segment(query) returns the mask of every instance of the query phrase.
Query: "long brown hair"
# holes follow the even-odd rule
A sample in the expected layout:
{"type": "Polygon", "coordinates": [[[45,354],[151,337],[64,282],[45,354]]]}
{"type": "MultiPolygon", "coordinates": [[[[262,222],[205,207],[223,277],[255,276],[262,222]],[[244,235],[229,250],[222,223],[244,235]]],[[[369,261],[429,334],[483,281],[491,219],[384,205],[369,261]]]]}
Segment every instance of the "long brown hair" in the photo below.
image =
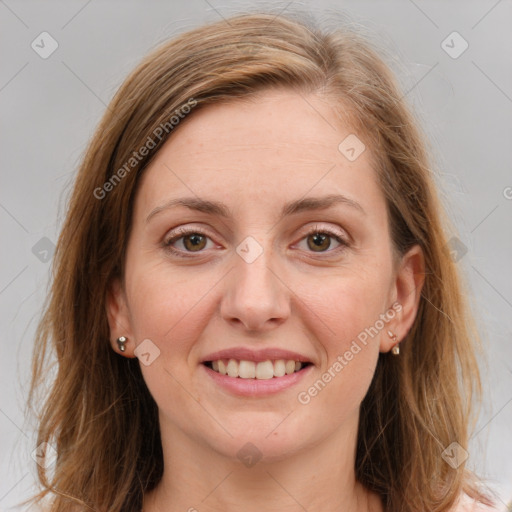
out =
{"type": "Polygon", "coordinates": [[[130,230],[134,196],[141,174],[163,143],[180,125],[170,127],[171,116],[179,116],[189,104],[190,116],[204,105],[252,95],[270,87],[286,87],[301,94],[318,93],[330,98],[334,109],[348,106],[351,125],[366,138],[387,204],[392,240],[399,255],[416,243],[423,249],[427,268],[418,314],[397,358],[381,353],[372,383],[361,407],[355,470],[358,481],[379,494],[388,512],[448,511],[463,491],[484,501],[463,463],[455,468],[443,459],[443,450],[454,442],[467,449],[474,401],[482,396],[476,356],[480,344],[462,290],[456,267],[447,248],[446,222],[437,196],[425,139],[390,69],[371,42],[353,29],[323,31],[293,16],[250,14],[203,26],[164,43],[146,57],[126,79],[108,107],[88,147],[77,175],[53,261],[52,287],[37,331],[29,403],[33,408],[54,355],[56,371],[39,412],[38,444],[48,442],[57,450],[56,463],[47,470],[37,467],[43,489],[33,500],[51,496],[51,511],[77,510],[140,511],[144,494],[155,487],[162,476],[163,462],[157,408],[143,380],[138,360],[121,357],[110,348],[105,296],[113,277],[123,277],[125,251],[130,230]],[[152,138],[151,151],[133,161],[134,153],[152,138]]]}

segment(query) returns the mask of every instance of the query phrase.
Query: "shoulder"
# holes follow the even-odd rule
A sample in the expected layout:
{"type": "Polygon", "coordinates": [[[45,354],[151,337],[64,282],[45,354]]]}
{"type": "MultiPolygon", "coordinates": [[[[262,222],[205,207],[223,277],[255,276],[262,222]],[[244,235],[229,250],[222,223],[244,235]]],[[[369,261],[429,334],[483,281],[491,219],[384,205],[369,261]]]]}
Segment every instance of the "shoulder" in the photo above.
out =
{"type": "Polygon", "coordinates": [[[500,511],[492,506],[486,505],[475,500],[468,496],[467,494],[463,493],[452,509],[451,508],[452,512],[498,512],[500,511]]]}

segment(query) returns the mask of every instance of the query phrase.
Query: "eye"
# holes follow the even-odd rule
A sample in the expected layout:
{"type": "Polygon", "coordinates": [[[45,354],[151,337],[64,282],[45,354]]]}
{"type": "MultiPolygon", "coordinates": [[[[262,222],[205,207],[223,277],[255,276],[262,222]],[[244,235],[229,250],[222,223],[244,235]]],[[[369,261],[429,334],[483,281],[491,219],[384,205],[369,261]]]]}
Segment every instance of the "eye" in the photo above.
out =
{"type": "Polygon", "coordinates": [[[343,234],[336,231],[315,226],[315,227],[307,232],[305,237],[301,239],[306,241],[307,248],[316,253],[333,252],[338,252],[338,250],[342,250],[350,244],[343,238],[343,234]],[[331,241],[333,238],[338,245],[339,246],[331,250],[327,250],[331,247],[332,242],[331,241]]]}
{"type": "Polygon", "coordinates": [[[165,240],[164,247],[174,254],[186,257],[186,253],[201,252],[206,246],[208,238],[209,239],[208,235],[201,230],[196,228],[178,228],[171,237],[165,240]],[[174,244],[180,240],[184,249],[175,249],[174,244]]]}

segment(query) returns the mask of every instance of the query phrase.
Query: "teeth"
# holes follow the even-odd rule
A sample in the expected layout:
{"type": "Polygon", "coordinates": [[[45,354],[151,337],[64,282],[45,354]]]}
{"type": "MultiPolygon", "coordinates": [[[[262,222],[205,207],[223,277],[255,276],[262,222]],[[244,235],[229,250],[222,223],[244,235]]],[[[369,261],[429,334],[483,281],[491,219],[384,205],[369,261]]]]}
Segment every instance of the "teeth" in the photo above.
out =
{"type": "Polygon", "coordinates": [[[261,380],[266,379],[270,379],[274,377],[274,367],[272,361],[268,360],[269,361],[259,362],[256,366],[256,378],[261,380]]]}
{"type": "Polygon", "coordinates": [[[294,373],[295,369],[295,361],[289,360],[286,362],[285,368],[286,374],[289,374],[294,373]]]}
{"type": "Polygon", "coordinates": [[[255,378],[256,376],[256,366],[255,362],[242,360],[239,364],[238,371],[238,375],[242,378],[255,378]]]}
{"type": "Polygon", "coordinates": [[[273,361],[269,360],[257,363],[253,361],[229,359],[230,360],[222,360],[212,361],[212,369],[223,375],[227,375],[230,377],[237,377],[245,379],[253,379],[266,380],[291,374],[300,370],[304,364],[298,361],[281,359],[273,361]]]}
{"type": "Polygon", "coordinates": [[[286,373],[286,361],[281,359],[274,362],[274,375],[277,377],[281,377],[285,375],[286,373]]]}
{"type": "Polygon", "coordinates": [[[231,377],[237,377],[238,375],[238,366],[239,366],[237,361],[233,359],[230,359],[226,367],[227,375],[231,377]]]}

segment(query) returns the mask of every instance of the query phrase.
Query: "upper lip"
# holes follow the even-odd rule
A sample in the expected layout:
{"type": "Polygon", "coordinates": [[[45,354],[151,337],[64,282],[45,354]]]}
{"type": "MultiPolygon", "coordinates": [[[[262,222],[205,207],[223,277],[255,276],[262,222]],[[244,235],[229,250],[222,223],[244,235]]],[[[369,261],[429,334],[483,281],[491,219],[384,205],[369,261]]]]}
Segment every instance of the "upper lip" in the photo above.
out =
{"type": "Polygon", "coordinates": [[[302,362],[312,362],[309,358],[301,354],[289,350],[285,350],[278,348],[267,348],[256,350],[244,347],[235,347],[214,352],[208,355],[201,360],[201,363],[225,359],[245,360],[249,361],[260,362],[268,360],[277,360],[281,359],[286,360],[292,360],[302,362]]]}

